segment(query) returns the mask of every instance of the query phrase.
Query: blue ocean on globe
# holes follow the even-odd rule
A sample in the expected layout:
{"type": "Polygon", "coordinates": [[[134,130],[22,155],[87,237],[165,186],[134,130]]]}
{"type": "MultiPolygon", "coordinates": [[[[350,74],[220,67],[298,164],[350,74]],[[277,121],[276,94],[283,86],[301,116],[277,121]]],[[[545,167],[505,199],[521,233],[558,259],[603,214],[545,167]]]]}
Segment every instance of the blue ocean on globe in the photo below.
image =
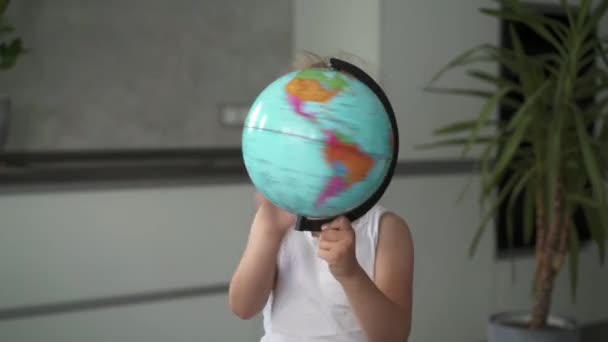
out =
{"type": "Polygon", "coordinates": [[[295,214],[312,218],[325,218],[340,215],[362,204],[380,187],[390,166],[393,150],[393,133],[391,123],[382,103],[370,89],[360,81],[332,69],[312,68],[291,72],[279,78],[266,87],[254,101],[245,122],[242,137],[242,151],[244,163],[250,178],[256,189],[277,206],[295,214]]]}

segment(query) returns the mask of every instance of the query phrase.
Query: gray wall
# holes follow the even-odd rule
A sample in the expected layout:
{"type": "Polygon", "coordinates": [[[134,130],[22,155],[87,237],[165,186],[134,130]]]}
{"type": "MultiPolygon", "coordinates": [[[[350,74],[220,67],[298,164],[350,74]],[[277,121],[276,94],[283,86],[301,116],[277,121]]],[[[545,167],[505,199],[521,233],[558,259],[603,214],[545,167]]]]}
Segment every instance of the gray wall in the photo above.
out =
{"type": "MultiPolygon", "coordinates": [[[[229,280],[247,236],[250,218],[253,212],[252,189],[248,186],[199,187],[113,191],[86,191],[71,193],[38,193],[0,196],[0,216],[2,220],[0,235],[0,309],[151,292],[224,283],[229,280]]],[[[112,341],[116,342],[149,341],[246,341],[259,331],[259,321],[242,322],[229,313],[226,294],[213,296],[107,309],[95,311],[4,322],[0,320],[0,341],[25,342],[112,341]]]]}
{"type": "Polygon", "coordinates": [[[7,148],[20,150],[128,148],[200,147],[239,146],[240,129],[220,127],[219,110],[222,105],[248,106],[262,87],[284,70],[291,56],[291,2],[282,0],[251,1],[247,0],[207,0],[203,1],[181,0],[112,0],[108,1],[40,0],[12,1],[9,16],[31,52],[23,57],[16,68],[0,76],[0,89],[12,97],[14,110],[7,148]]]}

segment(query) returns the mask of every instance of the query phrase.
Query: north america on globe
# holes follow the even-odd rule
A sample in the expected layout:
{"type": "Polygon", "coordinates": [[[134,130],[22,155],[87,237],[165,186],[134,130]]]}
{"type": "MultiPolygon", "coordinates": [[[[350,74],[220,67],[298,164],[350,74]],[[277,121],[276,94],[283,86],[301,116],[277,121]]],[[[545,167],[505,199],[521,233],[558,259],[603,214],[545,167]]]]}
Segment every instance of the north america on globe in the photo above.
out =
{"type": "Polygon", "coordinates": [[[328,102],[347,88],[349,84],[343,75],[335,73],[329,75],[321,69],[306,69],[297,73],[285,86],[288,102],[295,114],[304,117],[312,124],[317,125],[324,138],[323,145],[323,154],[325,162],[329,165],[332,171],[332,175],[328,177],[315,202],[315,207],[321,207],[330,199],[339,195],[350,188],[356,183],[365,180],[374,165],[374,158],[364,151],[347,133],[334,128],[329,129],[321,125],[320,113],[306,110],[306,104],[310,102],[323,104],[328,102]]]}

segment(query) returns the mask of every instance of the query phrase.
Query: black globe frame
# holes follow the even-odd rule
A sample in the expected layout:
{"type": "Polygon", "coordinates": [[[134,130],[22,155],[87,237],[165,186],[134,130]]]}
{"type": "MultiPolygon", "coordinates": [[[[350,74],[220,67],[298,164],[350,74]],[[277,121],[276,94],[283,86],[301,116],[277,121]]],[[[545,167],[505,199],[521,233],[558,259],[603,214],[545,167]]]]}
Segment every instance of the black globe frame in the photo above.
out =
{"type": "Polygon", "coordinates": [[[382,183],[379,187],[368,199],[358,206],[345,213],[333,217],[317,219],[312,219],[301,215],[297,217],[295,229],[299,231],[320,231],[323,225],[332,221],[341,216],[345,216],[350,222],[354,222],[363,216],[377,204],[384,194],[392,180],[398,160],[399,152],[399,134],[397,122],[391,103],[383,90],[371,76],[358,67],[345,61],[335,58],[330,58],[330,67],[337,71],[342,71],[351,75],[363,83],[374,92],[383,105],[391,123],[393,136],[393,150],[391,163],[382,183]]]}

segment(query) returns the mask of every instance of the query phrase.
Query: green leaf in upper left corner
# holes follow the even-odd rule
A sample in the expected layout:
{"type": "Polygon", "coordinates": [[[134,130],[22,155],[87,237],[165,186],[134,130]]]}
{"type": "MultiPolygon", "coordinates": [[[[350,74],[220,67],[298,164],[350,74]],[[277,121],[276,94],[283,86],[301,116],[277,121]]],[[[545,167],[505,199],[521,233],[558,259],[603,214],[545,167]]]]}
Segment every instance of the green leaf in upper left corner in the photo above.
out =
{"type": "Polygon", "coordinates": [[[5,12],[7,8],[10,3],[10,0],[0,0],[0,15],[3,15],[5,12]]]}

